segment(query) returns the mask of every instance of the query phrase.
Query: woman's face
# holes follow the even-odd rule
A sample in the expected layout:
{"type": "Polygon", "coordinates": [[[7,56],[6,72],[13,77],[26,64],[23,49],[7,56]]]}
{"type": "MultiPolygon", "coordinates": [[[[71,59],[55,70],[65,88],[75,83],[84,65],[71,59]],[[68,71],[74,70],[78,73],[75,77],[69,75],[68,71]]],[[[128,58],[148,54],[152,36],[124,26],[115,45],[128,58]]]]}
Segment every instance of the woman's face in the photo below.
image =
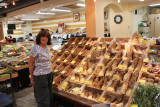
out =
{"type": "Polygon", "coordinates": [[[48,41],[48,37],[41,37],[40,40],[40,42],[42,45],[46,45],[48,41]]]}

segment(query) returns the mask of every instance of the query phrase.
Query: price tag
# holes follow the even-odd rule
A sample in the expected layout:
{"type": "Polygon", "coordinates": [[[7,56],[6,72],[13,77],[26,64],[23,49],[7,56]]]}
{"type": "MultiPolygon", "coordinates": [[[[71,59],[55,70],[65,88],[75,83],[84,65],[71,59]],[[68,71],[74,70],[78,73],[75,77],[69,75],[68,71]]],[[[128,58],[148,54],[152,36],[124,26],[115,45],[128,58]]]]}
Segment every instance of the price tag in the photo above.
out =
{"type": "Polygon", "coordinates": [[[103,66],[103,64],[98,64],[98,66],[103,66]]]}
{"type": "Polygon", "coordinates": [[[122,65],[118,65],[118,68],[122,70],[123,70],[124,66],[122,65]]]}
{"type": "Polygon", "coordinates": [[[149,60],[150,59],[147,58],[143,59],[143,62],[149,62],[149,60]]]}
{"type": "Polygon", "coordinates": [[[148,51],[147,49],[147,53],[152,53],[152,50],[149,49],[148,51]]]}
{"type": "Polygon", "coordinates": [[[112,87],[108,87],[107,90],[113,92],[114,89],[112,87]]]}
{"type": "Polygon", "coordinates": [[[29,75],[29,78],[31,78],[31,75],[29,75]]]}
{"type": "Polygon", "coordinates": [[[65,89],[68,84],[68,82],[64,82],[61,87],[61,88],[65,90],[65,89]]]}
{"type": "Polygon", "coordinates": [[[57,51],[60,53],[62,50],[57,51]]]}
{"type": "Polygon", "coordinates": [[[138,105],[137,104],[133,104],[129,107],[138,107],[138,105]]]}
{"type": "Polygon", "coordinates": [[[120,76],[119,78],[119,75],[113,75],[113,78],[117,80],[119,80],[120,76]]]}
{"type": "Polygon", "coordinates": [[[54,72],[58,72],[58,70],[54,70],[54,72]]]}
{"type": "Polygon", "coordinates": [[[75,42],[72,42],[72,44],[75,44],[75,42]]]}
{"type": "Polygon", "coordinates": [[[127,60],[127,57],[122,57],[122,60],[127,60]]]}
{"type": "Polygon", "coordinates": [[[82,55],[82,52],[81,52],[77,55],[82,55]]]}
{"type": "Polygon", "coordinates": [[[130,51],[130,47],[127,47],[126,50],[128,53],[130,51]]]}
{"type": "Polygon", "coordinates": [[[72,50],[71,53],[74,53],[76,51],[72,50]]]}
{"type": "Polygon", "coordinates": [[[111,57],[107,55],[104,57],[108,59],[111,57]]]}
{"type": "Polygon", "coordinates": [[[75,64],[75,61],[72,61],[71,64],[75,64]]]}
{"type": "Polygon", "coordinates": [[[133,39],[132,41],[136,43],[138,42],[137,39],[133,39]]]}
{"type": "Polygon", "coordinates": [[[90,54],[86,56],[89,58],[91,58],[91,54],[90,54]]]}
{"type": "Polygon", "coordinates": [[[81,72],[81,70],[77,70],[77,73],[81,72]]]}
{"type": "Polygon", "coordinates": [[[60,61],[59,57],[57,60],[58,61],[60,61]]]}
{"type": "Polygon", "coordinates": [[[152,43],[150,44],[155,45],[156,44],[156,40],[154,40],[150,42],[152,43]]]}
{"type": "Polygon", "coordinates": [[[95,48],[97,47],[93,47],[93,50],[97,49],[95,48]]]}
{"type": "Polygon", "coordinates": [[[75,93],[79,94],[82,94],[82,91],[78,91],[75,93]]]}
{"type": "Polygon", "coordinates": [[[89,84],[89,81],[86,81],[83,83],[88,84],[89,84]]]}
{"type": "Polygon", "coordinates": [[[83,65],[87,63],[83,61],[82,62],[83,65]]]}
{"type": "Polygon", "coordinates": [[[52,84],[55,84],[55,81],[53,81],[52,84]]]}
{"type": "Polygon", "coordinates": [[[89,45],[89,43],[84,44],[87,45],[89,45]]]}
{"type": "Polygon", "coordinates": [[[65,62],[67,62],[67,60],[62,61],[65,62]]]}
{"type": "Polygon", "coordinates": [[[15,67],[19,67],[17,64],[15,67]]]}
{"type": "Polygon", "coordinates": [[[146,83],[146,80],[139,80],[139,83],[144,84],[146,83]]]}
{"type": "Polygon", "coordinates": [[[82,42],[77,43],[80,44],[82,44],[82,42]]]}
{"type": "Polygon", "coordinates": [[[105,98],[101,97],[98,99],[98,101],[103,102],[105,101],[105,98]]]}
{"type": "Polygon", "coordinates": [[[143,45],[147,44],[147,40],[142,40],[142,44],[145,44],[143,45]]]}
{"type": "Polygon", "coordinates": [[[64,44],[67,45],[69,43],[67,42],[64,44]]]}
{"type": "Polygon", "coordinates": [[[63,74],[67,71],[62,71],[61,74],[63,74]]]}
{"type": "Polygon", "coordinates": [[[148,70],[148,68],[142,67],[142,69],[141,70],[145,72],[149,71],[148,70]]]}

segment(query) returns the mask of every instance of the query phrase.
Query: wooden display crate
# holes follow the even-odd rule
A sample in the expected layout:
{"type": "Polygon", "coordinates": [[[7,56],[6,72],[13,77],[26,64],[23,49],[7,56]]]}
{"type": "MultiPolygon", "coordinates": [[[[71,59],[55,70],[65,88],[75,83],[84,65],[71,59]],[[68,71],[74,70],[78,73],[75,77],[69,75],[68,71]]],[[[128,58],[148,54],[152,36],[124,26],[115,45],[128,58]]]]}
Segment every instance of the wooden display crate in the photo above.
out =
{"type": "MultiPolygon", "coordinates": [[[[5,76],[1,75],[0,74],[0,79],[1,83],[3,81],[9,80],[10,79],[10,75],[9,74],[5,74],[5,76]]],[[[12,72],[12,78],[14,78],[18,77],[18,73],[14,72],[13,74],[12,72]]]]}
{"type": "Polygon", "coordinates": [[[29,64],[25,64],[27,65],[19,66],[14,66],[13,69],[17,71],[22,69],[29,68],[29,64]]]}

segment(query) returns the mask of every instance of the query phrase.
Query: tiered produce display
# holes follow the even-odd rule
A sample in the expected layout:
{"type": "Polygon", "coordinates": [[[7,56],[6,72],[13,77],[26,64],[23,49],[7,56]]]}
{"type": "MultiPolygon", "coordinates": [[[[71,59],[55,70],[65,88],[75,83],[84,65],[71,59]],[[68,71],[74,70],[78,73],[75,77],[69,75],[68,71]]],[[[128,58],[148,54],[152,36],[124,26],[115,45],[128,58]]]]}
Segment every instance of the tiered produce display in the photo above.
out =
{"type": "Polygon", "coordinates": [[[159,73],[159,64],[155,65],[151,63],[152,66],[147,66],[150,65],[148,56],[149,54],[147,53],[152,47],[153,40],[143,39],[141,35],[134,34],[131,38],[88,38],[90,37],[84,38],[71,38],[68,43],[66,43],[63,47],[52,59],[53,63],[52,66],[54,69],[53,74],[54,72],[54,78],[53,85],[55,90],[59,89],[58,90],[66,96],[72,96],[72,98],[77,99],[81,102],[87,103],[91,105],[97,103],[111,103],[112,107],[128,107],[131,102],[133,93],[139,83],[144,83],[144,77],[149,77],[152,79],[147,79],[151,84],[156,83],[156,85],[160,85],[160,80],[158,75],[159,73]],[[155,67],[154,73],[151,67],[155,67]],[[150,73],[146,72],[146,68],[150,73]]]}

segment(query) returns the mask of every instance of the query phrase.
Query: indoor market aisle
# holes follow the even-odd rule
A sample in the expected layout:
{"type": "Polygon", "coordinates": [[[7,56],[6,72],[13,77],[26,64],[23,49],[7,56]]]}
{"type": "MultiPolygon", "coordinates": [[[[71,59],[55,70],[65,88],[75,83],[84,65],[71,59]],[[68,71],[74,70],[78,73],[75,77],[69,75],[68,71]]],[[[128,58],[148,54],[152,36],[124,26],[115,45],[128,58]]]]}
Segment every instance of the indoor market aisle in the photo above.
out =
{"type": "Polygon", "coordinates": [[[14,98],[16,101],[16,103],[12,106],[15,107],[37,107],[37,104],[34,97],[34,92],[33,87],[29,87],[24,89],[23,89],[18,92],[15,92],[14,94],[14,98]]]}

